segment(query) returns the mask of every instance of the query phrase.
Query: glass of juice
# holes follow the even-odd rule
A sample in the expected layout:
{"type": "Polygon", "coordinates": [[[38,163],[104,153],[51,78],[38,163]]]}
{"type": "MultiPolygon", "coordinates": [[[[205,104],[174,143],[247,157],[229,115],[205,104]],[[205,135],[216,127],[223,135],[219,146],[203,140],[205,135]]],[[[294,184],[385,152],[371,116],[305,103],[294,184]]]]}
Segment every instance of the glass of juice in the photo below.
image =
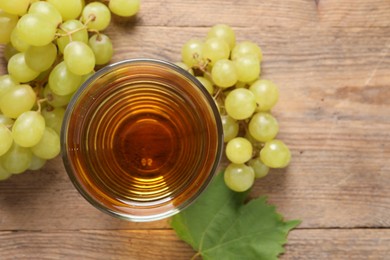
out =
{"type": "Polygon", "coordinates": [[[166,218],[182,210],[193,202],[206,188],[218,168],[223,148],[223,133],[220,116],[214,100],[196,78],[176,65],[164,61],[151,59],[131,59],[110,65],[100,70],[85,82],[75,94],[68,106],[63,123],[61,136],[63,161],[67,172],[72,182],[85,199],[98,209],[117,217],[132,221],[152,221],[166,218]]]}

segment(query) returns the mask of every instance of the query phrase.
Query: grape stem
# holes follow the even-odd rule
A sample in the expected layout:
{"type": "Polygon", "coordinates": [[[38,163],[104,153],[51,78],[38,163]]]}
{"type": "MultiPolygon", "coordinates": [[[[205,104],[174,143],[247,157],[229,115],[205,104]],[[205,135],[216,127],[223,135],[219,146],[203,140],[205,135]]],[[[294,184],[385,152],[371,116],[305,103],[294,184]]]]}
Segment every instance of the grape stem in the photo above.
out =
{"type": "Polygon", "coordinates": [[[97,33],[99,38],[99,36],[100,34],[98,30],[92,29],[88,29],[87,25],[92,21],[94,21],[96,18],[96,16],[92,14],[91,14],[85,22],[82,27],[76,29],[71,31],[67,31],[66,33],[56,33],[56,36],[59,37],[63,37],[68,36],[70,41],[72,41],[72,34],[73,34],[79,31],[86,29],[90,32],[97,33]]]}
{"type": "Polygon", "coordinates": [[[46,98],[42,98],[44,99],[38,99],[37,101],[37,105],[38,107],[37,112],[41,113],[41,110],[42,106],[41,105],[42,103],[47,101],[49,99],[46,98]]]}

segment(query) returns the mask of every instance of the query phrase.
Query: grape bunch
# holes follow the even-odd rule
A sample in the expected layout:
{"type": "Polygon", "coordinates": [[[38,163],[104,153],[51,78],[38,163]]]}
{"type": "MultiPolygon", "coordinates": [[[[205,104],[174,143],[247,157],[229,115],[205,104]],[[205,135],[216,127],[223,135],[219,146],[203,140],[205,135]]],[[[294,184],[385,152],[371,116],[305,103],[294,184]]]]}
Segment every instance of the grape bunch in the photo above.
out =
{"type": "Polygon", "coordinates": [[[12,175],[22,173],[28,170],[38,170],[49,160],[57,156],[60,152],[60,130],[66,106],[75,92],[85,80],[93,74],[96,66],[107,64],[113,55],[113,47],[110,38],[102,33],[111,22],[112,14],[124,17],[131,17],[138,12],[140,5],[140,0],[111,0],[102,2],[78,0],[49,0],[45,1],[27,0],[0,0],[0,43],[5,44],[4,55],[7,62],[8,74],[0,76],[0,180],[6,179],[12,175]]]}
{"type": "Polygon", "coordinates": [[[223,24],[218,24],[210,28],[205,39],[191,39],[182,46],[181,59],[177,64],[191,73],[201,82],[213,97],[220,111],[223,127],[226,156],[230,163],[226,168],[224,174],[224,179],[227,186],[234,191],[241,192],[248,190],[253,184],[255,179],[265,177],[271,168],[284,168],[289,164],[291,157],[291,152],[284,142],[276,138],[279,130],[278,122],[270,111],[278,101],[279,95],[278,87],[271,81],[260,77],[261,72],[262,50],[257,44],[251,41],[236,42],[235,32],[230,26],[223,24]]]}

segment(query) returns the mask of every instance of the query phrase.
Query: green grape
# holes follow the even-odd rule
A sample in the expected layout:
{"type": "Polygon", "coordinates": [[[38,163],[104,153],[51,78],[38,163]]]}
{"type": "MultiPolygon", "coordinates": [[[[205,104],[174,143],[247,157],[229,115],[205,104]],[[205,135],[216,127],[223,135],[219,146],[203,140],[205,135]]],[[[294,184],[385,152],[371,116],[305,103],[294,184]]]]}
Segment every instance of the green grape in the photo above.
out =
{"type": "Polygon", "coordinates": [[[5,12],[16,15],[22,15],[26,13],[29,5],[30,4],[30,0],[8,0],[4,0],[0,1],[0,9],[4,10],[5,12]]]}
{"type": "Polygon", "coordinates": [[[46,107],[46,108],[42,110],[42,114],[45,119],[46,126],[51,128],[55,130],[56,131],[59,136],[61,132],[61,130],[62,124],[65,113],[65,109],[63,108],[58,107],[53,109],[47,109],[50,107],[46,107]]]}
{"type": "Polygon", "coordinates": [[[107,6],[99,2],[91,2],[84,7],[81,18],[83,22],[87,25],[88,28],[96,30],[101,31],[107,28],[110,23],[111,19],[111,15],[110,11],[107,6]]]}
{"type": "Polygon", "coordinates": [[[18,50],[15,49],[11,42],[10,42],[6,44],[4,50],[4,57],[7,62],[8,62],[10,58],[14,55],[18,53],[18,50]]]}
{"type": "Polygon", "coordinates": [[[234,64],[231,60],[225,59],[221,59],[216,61],[212,69],[211,73],[213,82],[219,87],[224,88],[230,87],[236,84],[237,80],[238,80],[236,68],[234,64]]]}
{"type": "Polygon", "coordinates": [[[0,9],[0,44],[5,44],[9,42],[10,42],[10,37],[13,30],[16,25],[18,20],[18,16],[16,15],[11,14],[7,13],[0,9]]]}
{"type": "Polygon", "coordinates": [[[208,38],[204,44],[202,51],[202,56],[205,60],[209,60],[211,65],[214,65],[216,61],[223,59],[228,59],[230,54],[230,51],[229,46],[224,40],[217,38],[208,38]]]}
{"type": "Polygon", "coordinates": [[[251,160],[248,163],[249,166],[252,167],[255,173],[255,178],[262,178],[266,176],[269,172],[269,167],[264,164],[260,159],[261,158],[255,158],[251,160]]]}
{"type": "Polygon", "coordinates": [[[33,14],[37,14],[45,16],[49,22],[50,22],[56,27],[61,24],[62,20],[62,17],[60,13],[53,4],[43,1],[38,1],[36,2],[31,4],[30,9],[29,7],[28,13],[33,14]]]}
{"type": "Polygon", "coordinates": [[[48,2],[55,6],[55,7],[60,13],[62,17],[62,20],[65,21],[78,18],[80,15],[82,10],[83,4],[81,0],[47,0],[47,2],[48,2]]]}
{"type": "Polygon", "coordinates": [[[181,56],[182,60],[187,66],[191,67],[198,66],[201,60],[204,43],[202,40],[196,39],[191,39],[184,44],[181,51],[181,56]]]}
{"type": "Polygon", "coordinates": [[[235,59],[234,63],[236,67],[238,80],[245,83],[252,82],[257,79],[259,78],[260,72],[260,64],[259,60],[256,56],[250,55],[245,55],[247,56],[242,56],[235,59]]]}
{"type": "Polygon", "coordinates": [[[94,34],[89,40],[89,45],[93,52],[95,56],[95,60],[97,65],[101,65],[106,64],[110,61],[113,55],[113,46],[111,41],[109,37],[103,34],[98,34],[100,35],[94,34]]]}
{"type": "Polygon", "coordinates": [[[60,52],[63,53],[65,48],[70,42],[71,41],[69,36],[63,34],[70,34],[71,36],[72,41],[76,41],[83,42],[87,44],[88,42],[88,33],[87,29],[80,21],[76,20],[69,20],[60,25],[60,29],[58,29],[57,33],[64,36],[59,37],[57,40],[57,45],[59,49],[60,52]]]}
{"type": "Polygon", "coordinates": [[[17,85],[6,92],[2,96],[0,100],[0,109],[4,115],[10,118],[17,118],[21,114],[28,111],[32,108],[36,101],[36,95],[33,89],[28,85],[17,85]]]}
{"type": "Polygon", "coordinates": [[[12,176],[12,174],[5,170],[2,165],[1,161],[2,161],[0,156],[0,181],[5,180],[12,176]]]}
{"type": "Polygon", "coordinates": [[[257,110],[260,111],[269,111],[277,102],[279,98],[279,92],[278,88],[272,81],[262,79],[264,80],[260,80],[253,82],[249,89],[255,96],[256,102],[258,106],[257,110]]]}
{"type": "Polygon", "coordinates": [[[56,46],[52,43],[47,44],[49,45],[41,46],[30,46],[25,53],[25,61],[28,66],[29,67],[34,70],[40,72],[48,70],[53,64],[55,61],[57,57],[57,50],[56,46]]]}
{"type": "Polygon", "coordinates": [[[0,113],[0,124],[2,124],[8,127],[8,128],[12,126],[14,122],[14,120],[0,113]]]}
{"type": "Polygon", "coordinates": [[[233,30],[230,26],[223,24],[218,24],[216,25],[215,25],[209,30],[207,35],[207,39],[214,38],[219,38],[223,40],[228,44],[230,49],[234,49],[232,48],[234,47],[236,42],[236,38],[235,34],[233,30]]]}
{"type": "Polygon", "coordinates": [[[266,165],[271,168],[282,168],[286,167],[289,163],[291,159],[291,153],[288,147],[280,140],[275,139],[275,140],[270,141],[266,142],[263,148],[260,152],[260,158],[262,162],[266,165]]]}
{"type": "Polygon", "coordinates": [[[250,41],[244,41],[237,44],[236,45],[232,50],[231,55],[231,59],[234,60],[240,57],[247,56],[254,56],[258,58],[259,62],[263,61],[262,60],[262,56],[263,56],[261,48],[255,43],[250,41]]]}
{"type": "Polygon", "coordinates": [[[108,6],[112,13],[116,14],[116,15],[124,17],[129,17],[134,15],[137,14],[140,8],[140,0],[110,0],[108,6]]]}
{"type": "Polygon", "coordinates": [[[16,50],[20,52],[24,52],[28,49],[30,45],[26,42],[20,38],[18,31],[19,30],[14,29],[11,34],[10,37],[10,41],[12,45],[16,50]]]}
{"type": "Polygon", "coordinates": [[[11,132],[5,124],[0,123],[0,156],[6,153],[10,148],[13,142],[12,134],[11,132]]]}
{"type": "Polygon", "coordinates": [[[214,91],[214,88],[212,82],[206,78],[204,77],[198,76],[196,77],[200,83],[204,86],[210,95],[213,95],[214,91]]]}
{"type": "Polygon", "coordinates": [[[12,128],[12,135],[14,142],[20,146],[25,147],[31,147],[35,145],[39,142],[43,135],[45,127],[45,121],[43,116],[39,112],[35,111],[28,111],[21,114],[15,121],[12,128]]]}
{"type": "Polygon", "coordinates": [[[7,91],[18,84],[10,75],[6,74],[1,76],[0,77],[0,98],[1,100],[1,96],[7,91]]]}
{"type": "Polygon", "coordinates": [[[28,170],[38,170],[40,169],[45,165],[46,161],[45,159],[38,157],[33,154],[32,157],[28,170]]]}
{"type": "Polygon", "coordinates": [[[40,73],[30,68],[26,63],[25,57],[25,53],[18,53],[13,56],[9,61],[7,67],[9,73],[12,78],[19,82],[24,83],[31,81],[36,78],[37,78],[39,74],[40,73]]]}
{"type": "Polygon", "coordinates": [[[6,171],[13,174],[18,174],[22,173],[28,169],[31,163],[32,157],[32,153],[30,148],[22,147],[18,145],[14,142],[11,147],[1,158],[1,162],[4,169],[6,171]]]}
{"type": "Polygon", "coordinates": [[[229,164],[225,170],[224,175],[224,180],[226,185],[232,190],[238,192],[243,192],[249,189],[253,186],[255,178],[255,175],[254,170],[250,167],[244,164],[237,164],[231,163],[233,164],[229,164]]]}
{"type": "Polygon", "coordinates": [[[55,158],[60,152],[60,138],[56,131],[49,127],[46,127],[44,130],[43,136],[39,142],[34,146],[31,149],[34,155],[36,156],[47,160],[55,158]]]}
{"type": "Polygon", "coordinates": [[[91,48],[86,44],[82,42],[73,41],[66,46],[64,50],[64,61],[68,69],[73,73],[77,75],[84,75],[90,73],[94,69],[95,63],[95,56],[91,48]]]}
{"type": "Polygon", "coordinates": [[[270,114],[266,112],[258,112],[253,115],[250,121],[248,126],[248,130],[251,136],[252,136],[258,141],[262,142],[266,142],[271,140],[274,139],[277,134],[279,130],[279,126],[277,120],[270,114]]]}
{"type": "Polygon", "coordinates": [[[247,89],[243,88],[238,88],[240,89],[235,89],[230,92],[227,96],[225,100],[225,108],[228,115],[237,120],[241,120],[246,119],[252,116],[256,108],[256,103],[255,98],[252,92],[247,89]]]}
{"type": "Polygon", "coordinates": [[[225,115],[224,114],[221,118],[223,128],[224,138],[224,142],[227,142],[231,140],[237,136],[239,131],[239,123],[235,120],[229,116],[225,115]]]}
{"type": "Polygon", "coordinates": [[[32,13],[34,14],[27,14],[21,17],[16,25],[16,29],[20,38],[24,41],[30,45],[37,46],[41,46],[46,45],[53,41],[55,37],[56,31],[56,26],[47,18],[43,15],[32,13]]]}
{"type": "Polygon", "coordinates": [[[52,92],[56,94],[57,95],[61,95],[63,96],[68,95],[76,91],[76,89],[80,86],[81,82],[81,76],[75,74],[68,70],[68,69],[64,61],[62,61],[54,67],[49,76],[49,86],[52,92]]]}
{"type": "Polygon", "coordinates": [[[67,95],[58,95],[53,92],[50,87],[51,86],[46,86],[43,91],[43,96],[46,98],[49,105],[56,108],[57,107],[62,107],[67,105],[70,101],[72,97],[74,92],[71,93],[67,95]]]}
{"type": "Polygon", "coordinates": [[[250,160],[252,156],[253,150],[252,144],[246,139],[242,137],[236,137],[227,142],[226,149],[226,155],[229,160],[233,163],[239,164],[244,163],[250,160]]]}

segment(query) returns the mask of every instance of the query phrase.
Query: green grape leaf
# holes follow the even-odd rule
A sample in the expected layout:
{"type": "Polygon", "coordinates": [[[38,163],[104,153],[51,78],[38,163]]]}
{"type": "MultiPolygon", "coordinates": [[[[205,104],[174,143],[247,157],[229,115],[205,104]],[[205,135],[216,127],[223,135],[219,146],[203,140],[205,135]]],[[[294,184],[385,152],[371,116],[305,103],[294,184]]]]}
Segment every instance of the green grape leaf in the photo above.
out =
{"type": "Polygon", "coordinates": [[[227,260],[247,259],[268,260],[277,259],[279,254],[284,252],[283,246],[287,241],[288,232],[300,224],[300,220],[294,220],[285,222],[282,216],[276,212],[274,206],[267,204],[265,197],[256,198],[246,202],[249,192],[239,193],[230,190],[224,183],[223,174],[218,174],[208,188],[201,196],[198,200],[180,213],[171,218],[171,225],[181,239],[190,244],[197,253],[194,257],[201,256],[206,260],[222,259],[227,260]]]}

